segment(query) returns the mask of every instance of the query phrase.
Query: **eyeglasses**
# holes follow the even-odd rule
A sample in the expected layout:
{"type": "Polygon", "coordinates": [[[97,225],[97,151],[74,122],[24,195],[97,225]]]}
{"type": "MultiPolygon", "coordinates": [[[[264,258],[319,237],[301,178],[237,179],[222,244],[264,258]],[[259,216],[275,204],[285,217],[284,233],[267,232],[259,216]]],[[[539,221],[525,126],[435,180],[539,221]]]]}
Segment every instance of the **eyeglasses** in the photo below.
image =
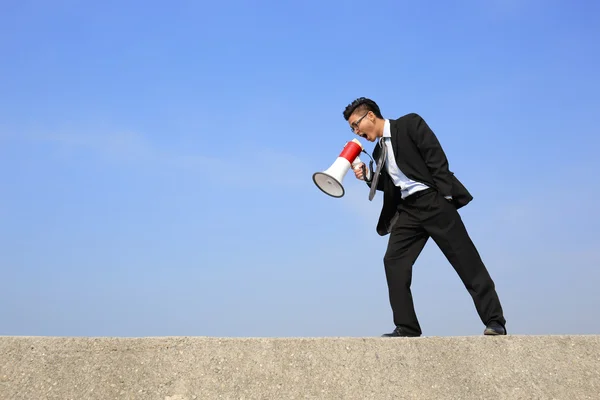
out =
{"type": "Polygon", "coordinates": [[[370,111],[366,111],[368,112],[366,113],[361,117],[353,123],[351,125],[351,131],[354,133],[356,133],[357,128],[358,130],[359,125],[362,120],[370,111]]]}

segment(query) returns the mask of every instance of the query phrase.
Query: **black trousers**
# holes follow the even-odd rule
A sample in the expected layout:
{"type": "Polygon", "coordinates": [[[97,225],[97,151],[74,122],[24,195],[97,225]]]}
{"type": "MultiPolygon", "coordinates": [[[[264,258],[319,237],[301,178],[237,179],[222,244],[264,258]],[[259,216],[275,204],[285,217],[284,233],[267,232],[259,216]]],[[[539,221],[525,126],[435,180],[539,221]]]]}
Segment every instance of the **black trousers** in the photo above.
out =
{"type": "Polygon", "coordinates": [[[412,267],[430,237],[433,239],[456,271],[472,298],[480,318],[485,325],[494,320],[505,326],[506,323],[495,285],[470,237],[456,208],[435,190],[430,189],[410,196],[399,204],[399,217],[390,234],[388,245],[384,259],[384,263],[394,323],[403,330],[404,334],[419,336],[422,332],[414,308],[411,290],[412,267]]]}

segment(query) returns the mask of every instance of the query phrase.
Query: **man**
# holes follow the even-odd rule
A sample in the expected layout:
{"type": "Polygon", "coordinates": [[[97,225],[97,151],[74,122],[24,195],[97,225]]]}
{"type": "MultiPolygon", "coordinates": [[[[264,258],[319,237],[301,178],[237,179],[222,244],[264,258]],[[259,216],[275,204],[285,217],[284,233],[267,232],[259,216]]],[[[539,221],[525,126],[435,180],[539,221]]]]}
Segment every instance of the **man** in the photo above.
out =
{"type": "Polygon", "coordinates": [[[473,299],[477,311],[485,327],[484,335],[506,335],[506,323],[495,285],[470,238],[457,210],[470,202],[473,197],[449,169],[447,158],[437,138],[424,120],[418,114],[410,113],[398,119],[384,119],[378,106],[373,100],[362,97],[354,101],[345,108],[343,115],[354,133],[371,142],[377,141],[373,154],[377,170],[367,169],[367,176],[363,175],[364,162],[354,168],[357,179],[365,180],[370,189],[369,199],[372,200],[376,190],[383,192],[383,205],[376,229],[380,236],[390,235],[384,259],[385,270],[395,329],[383,337],[419,337],[422,333],[414,308],[411,291],[412,267],[430,237],[434,240],[457,273],[473,299]]]}

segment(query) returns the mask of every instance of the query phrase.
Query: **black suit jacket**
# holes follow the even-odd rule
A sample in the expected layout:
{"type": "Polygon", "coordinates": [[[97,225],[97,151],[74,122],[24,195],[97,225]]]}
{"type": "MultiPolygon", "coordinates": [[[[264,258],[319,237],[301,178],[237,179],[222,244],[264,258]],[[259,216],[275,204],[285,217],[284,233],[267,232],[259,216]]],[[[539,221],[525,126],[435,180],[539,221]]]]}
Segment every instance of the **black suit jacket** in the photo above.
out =
{"type": "MultiPolygon", "coordinates": [[[[443,196],[452,196],[452,202],[457,209],[462,207],[469,203],[473,198],[468,191],[449,169],[449,164],[445,154],[437,138],[422,117],[415,113],[411,113],[390,121],[391,142],[396,162],[401,171],[410,179],[421,182],[436,190],[443,196]]],[[[395,186],[386,169],[382,168],[376,189],[383,192],[383,204],[376,231],[382,236],[388,235],[398,216],[398,206],[401,201],[400,188],[395,186]]],[[[374,160],[378,159],[381,147],[378,143],[372,153],[374,160]]],[[[366,183],[370,186],[370,182],[366,183]]]]}

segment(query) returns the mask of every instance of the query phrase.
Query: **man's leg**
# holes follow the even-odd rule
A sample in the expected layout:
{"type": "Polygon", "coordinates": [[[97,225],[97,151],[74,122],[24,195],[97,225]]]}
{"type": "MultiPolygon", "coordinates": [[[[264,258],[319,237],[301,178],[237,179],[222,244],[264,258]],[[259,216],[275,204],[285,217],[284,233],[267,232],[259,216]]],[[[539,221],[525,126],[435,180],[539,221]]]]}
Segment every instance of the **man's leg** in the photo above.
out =
{"type": "Polygon", "coordinates": [[[402,209],[397,222],[390,234],[388,245],[384,258],[384,263],[391,307],[393,312],[393,318],[396,329],[400,328],[402,334],[412,336],[420,336],[422,332],[415,311],[410,287],[412,279],[412,267],[427,242],[429,235],[423,230],[415,216],[408,210],[402,209]]]}
{"type": "Polygon", "coordinates": [[[427,205],[423,212],[423,223],[426,230],[434,240],[456,271],[465,286],[471,295],[478,313],[484,325],[487,325],[494,320],[504,327],[506,323],[500,301],[496,291],[495,285],[486,268],[475,246],[472,241],[456,208],[438,193],[434,192],[421,198],[426,201],[427,205]]]}

